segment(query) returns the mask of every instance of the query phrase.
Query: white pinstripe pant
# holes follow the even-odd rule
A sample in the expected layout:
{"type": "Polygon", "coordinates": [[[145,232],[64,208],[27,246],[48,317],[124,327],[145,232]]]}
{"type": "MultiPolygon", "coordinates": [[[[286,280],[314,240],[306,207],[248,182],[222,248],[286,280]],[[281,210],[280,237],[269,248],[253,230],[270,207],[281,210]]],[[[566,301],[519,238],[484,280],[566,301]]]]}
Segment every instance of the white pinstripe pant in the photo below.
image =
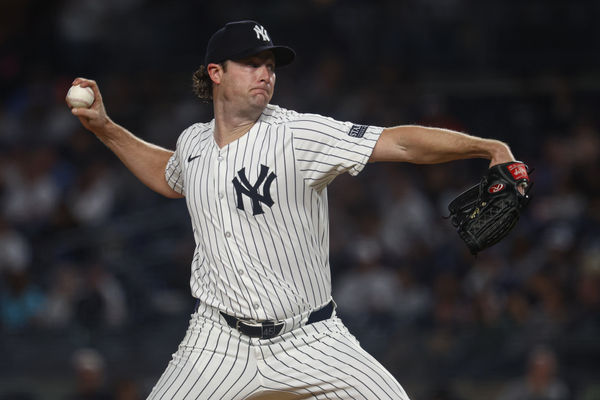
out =
{"type": "Polygon", "coordinates": [[[274,338],[265,340],[250,338],[229,327],[215,309],[206,308],[192,315],[186,336],[148,398],[153,400],[190,399],[223,399],[227,400],[248,399],[381,399],[408,400],[408,396],[393,376],[378,362],[360,347],[359,343],[348,331],[339,318],[335,317],[298,328],[274,338]]]}

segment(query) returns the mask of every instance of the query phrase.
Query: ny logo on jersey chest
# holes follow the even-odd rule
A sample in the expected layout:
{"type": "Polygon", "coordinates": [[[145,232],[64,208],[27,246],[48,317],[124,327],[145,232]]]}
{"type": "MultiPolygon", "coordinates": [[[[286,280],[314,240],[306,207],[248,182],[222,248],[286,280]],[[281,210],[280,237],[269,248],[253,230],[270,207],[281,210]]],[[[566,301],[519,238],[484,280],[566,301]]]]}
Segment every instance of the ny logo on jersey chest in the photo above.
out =
{"type": "Polygon", "coordinates": [[[237,209],[244,210],[243,195],[247,196],[251,199],[253,215],[258,215],[264,213],[261,203],[271,207],[274,203],[270,194],[270,187],[276,176],[273,172],[269,172],[269,168],[266,166],[261,164],[261,168],[260,173],[255,183],[251,184],[246,176],[245,168],[240,169],[237,173],[237,177],[232,180],[237,196],[237,209]],[[262,184],[262,194],[259,193],[259,189],[262,184]]]}

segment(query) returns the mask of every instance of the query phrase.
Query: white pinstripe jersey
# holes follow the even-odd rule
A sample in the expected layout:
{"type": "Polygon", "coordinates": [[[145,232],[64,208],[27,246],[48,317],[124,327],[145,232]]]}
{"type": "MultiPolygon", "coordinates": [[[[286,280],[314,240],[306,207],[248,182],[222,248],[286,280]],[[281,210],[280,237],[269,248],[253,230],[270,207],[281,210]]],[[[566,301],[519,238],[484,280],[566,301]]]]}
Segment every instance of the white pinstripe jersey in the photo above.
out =
{"type": "Polygon", "coordinates": [[[177,147],[166,168],[166,180],[173,189],[185,196],[192,222],[196,246],[191,268],[191,292],[201,302],[235,316],[263,320],[283,320],[321,306],[331,300],[329,253],[329,224],[326,186],[340,173],[358,174],[364,167],[382,130],[378,127],[357,125],[314,114],[302,114],[269,104],[248,133],[220,149],[214,139],[214,121],[194,124],[182,132],[177,142],[177,147]]]}

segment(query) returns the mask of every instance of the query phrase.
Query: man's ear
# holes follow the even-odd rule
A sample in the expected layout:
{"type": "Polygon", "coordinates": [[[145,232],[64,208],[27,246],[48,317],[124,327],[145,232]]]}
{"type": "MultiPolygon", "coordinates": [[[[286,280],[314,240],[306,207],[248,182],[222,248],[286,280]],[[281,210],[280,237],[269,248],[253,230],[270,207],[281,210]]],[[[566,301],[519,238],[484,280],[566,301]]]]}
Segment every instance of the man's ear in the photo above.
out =
{"type": "Polygon", "coordinates": [[[221,82],[222,76],[224,71],[222,66],[221,64],[209,63],[207,67],[206,66],[207,70],[209,76],[213,82],[213,83],[218,84],[221,82]]]}

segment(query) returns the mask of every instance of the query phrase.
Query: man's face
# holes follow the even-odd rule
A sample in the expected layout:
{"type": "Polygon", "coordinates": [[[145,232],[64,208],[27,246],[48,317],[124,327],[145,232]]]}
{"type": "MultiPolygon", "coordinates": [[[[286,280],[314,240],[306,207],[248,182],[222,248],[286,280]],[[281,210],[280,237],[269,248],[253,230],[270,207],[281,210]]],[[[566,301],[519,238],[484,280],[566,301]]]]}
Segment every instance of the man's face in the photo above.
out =
{"type": "Polygon", "coordinates": [[[274,70],[275,68],[275,62],[274,57],[271,51],[265,51],[256,55],[239,60],[232,61],[228,61],[220,84],[224,98],[230,102],[242,102],[241,106],[246,105],[258,109],[262,112],[264,108],[270,101],[273,95],[276,77],[274,70]]]}

